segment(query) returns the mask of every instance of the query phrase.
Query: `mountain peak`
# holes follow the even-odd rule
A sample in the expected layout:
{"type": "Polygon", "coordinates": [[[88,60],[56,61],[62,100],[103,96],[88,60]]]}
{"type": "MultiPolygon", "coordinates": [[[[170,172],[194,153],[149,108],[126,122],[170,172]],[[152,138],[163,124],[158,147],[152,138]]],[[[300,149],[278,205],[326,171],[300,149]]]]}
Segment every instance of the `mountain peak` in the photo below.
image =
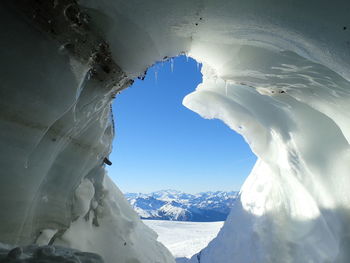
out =
{"type": "Polygon", "coordinates": [[[190,194],[171,189],[161,190],[147,194],[137,193],[126,193],[125,196],[138,214],[144,219],[158,219],[167,220],[190,221],[221,221],[225,220],[239,193],[235,191],[226,192],[224,191],[209,191],[196,194],[190,194]]]}

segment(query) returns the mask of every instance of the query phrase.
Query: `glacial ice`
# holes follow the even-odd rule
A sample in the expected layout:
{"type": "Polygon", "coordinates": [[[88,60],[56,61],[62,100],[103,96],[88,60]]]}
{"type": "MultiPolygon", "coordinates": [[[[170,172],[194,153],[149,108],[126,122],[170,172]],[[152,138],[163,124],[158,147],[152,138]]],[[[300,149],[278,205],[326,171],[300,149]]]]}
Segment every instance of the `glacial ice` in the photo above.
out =
{"type": "MultiPolygon", "coordinates": [[[[243,136],[258,157],[257,163],[241,189],[240,198],[219,234],[202,252],[192,258],[190,262],[212,263],[243,262],[286,262],[345,263],[350,261],[350,231],[348,225],[350,213],[350,155],[349,52],[350,4],[346,0],[328,1],[195,0],[191,1],[80,0],[79,5],[89,16],[89,25],[79,29],[80,15],[66,17],[71,25],[61,20],[45,23],[33,16],[33,20],[26,15],[32,11],[28,8],[16,9],[10,1],[1,2],[0,15],[2,23],[1,61],[0,146],[1,152],[0,207],[1,211],[0,241],[13,246],[47,242],[98,253],[108,262],[174,262],[169,252],[155,240],[156,235],[142,224],[105,173],[102,160],[108,155],[114,131],[110,113],[110,104],[115,94],[130,84],[130,78],[142,76],[149,66],[158,61],[184,53],[202,63],[203,82],[195,91],[184,98],[184,105],[204,117],[220,119],[243,136]],[[88,38],[95,32],[108,43],[113,61],[120,67],[111,83],[104,80],[109,79],[109,70],[97,55],[87,61],[85,49],[74,48],[75,56],[70,53],[73,46],[67,45],[67,54],[59,48],[72,36],[84,48],[96,40],[88,38]],[[67,34],[60,34],[60,24],[67,34]]],[[[58,8],[66,2],[62,0],[53,8],[58,8]]],[[[102,55],[106,48],[100,44],[102,55]]]]}
{"type": "MultiPolygon", "coordinates": [[[[109,155],[114,134],[114,123],[111,117],[111,102],[116,94],[131,83],[129,78],[112,62],[106,45],[95,32],[82,26],[78,32],[58,13],[50,23],[53,27],[49,34],[45,30],[47,25],[41,19],[47,15],[53,15],[50,7],[53,2],[57,2],[56,10],[66,10],[69,1],[19,2],[5,1],[0,4],[0,13],[2,24],[7,26],[1,32],[1,50],[0,127],[1,170],[0,183],[0,242],[6,244],[11,248],[20,247],[24,249],[29,245],[58,246],[98,253],[101,257],[99,261],[94,261],[93,257],[86,262],[127,263],[145,262],[149,263],[174,262],[170,252],[161,244],[156,241],[156,234],[143,224],[114,184],[108,177],[104,168],[105,157],[109,155]],[[60,46],[69,40],[75,51],[62,52],[60,46]],[[39,12],[38,20],[31,21],[32,12],[39,12]],[[52,31],[62,34],[51,36],[52,31]],[[84,37],[81,41],[79,37],[85,33],[84,37]]],[[[61,259],[56,262],[80,262],[79,259],[61,259]]],[[[32,262],[24,252],[24,262],[32,262]]],[[[33,261],[47,262],[43,259],[34,257],[33,261]]]]}

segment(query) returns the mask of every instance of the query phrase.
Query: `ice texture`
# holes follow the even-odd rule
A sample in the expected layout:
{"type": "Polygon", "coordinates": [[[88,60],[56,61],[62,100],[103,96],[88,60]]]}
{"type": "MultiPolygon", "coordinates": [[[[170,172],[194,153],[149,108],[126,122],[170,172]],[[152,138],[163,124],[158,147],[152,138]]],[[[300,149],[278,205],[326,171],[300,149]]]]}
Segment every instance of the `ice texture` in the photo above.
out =
{"type": "MultiPolygon", "coordinates": [[[[155,232],[145,226],[107,175],[104,166],[111,149],[111,144],[114,134],[114,124],[111,114],[111,103],[116,94],[131,83],[129,78],[113,63],[110,57],[107,44],[87,26],[81,26],[77,30],[75,22],[68,22],[63,15],[79,13],[72,0],[65,1],[31,1],[21,2],[3,1],[0,5],[0,19],[3,25],[8,25],[1,31],[0,68],[1,73],[0,104],[0,163],[1,167],[0,186],[0,242],[8,245],[12,248],[17,246],[40,245],[61,246],[100,254],[100,261],[57,259],[57,262],[89,262],[124,263],[171,263],[175,261],[169,251],[161,244],[157,242],[155,232]],[[74,46],[75,51],[62,52],[62,45],[74,46]],[[49,20],[45,21],[46,16],[59,13],[49,20]],[[49,32],[45,31],[47,25],[53,25],[49,32]],[[39,18],[32,22],[32,17],[39,18]]],[[[40,258],[34,262],[48,262],[40,258]]]]}
{"type": "MultiPolygon", "coordinates": [[[[348,226],[350,211],[350,153],[349,149],[350,131],[349,81],[350,77],[349,2],[344,0],[333,1],[275,0],[271,1],[251,0],[185,0],[171,1],[155,0],[142,2],[134,0],[80,0],[80,7],[88,14],[89,28],[97,30],[110,49],[112,58],[122,71],[114,74],[118,77],[113,85],[105,85],[105,77],[96,79],[96,67],[91,67],[91,63],[70,54],[72,43],[66,44],[57,30],[46,30],[57,21],[34,23],[28,15],[24,17],[5,1],[0,6],[2,26],[1,58],[0,123],[1,175],[0,179],[1,207],[0,242],[14,245],[47,242],[100,253],[108,262],[173,262],[169,252],[155,241],[155,234],[143,225],[105,174],[103,160],[109,154],[114,131],[110,113],[110,104],[114,96],[128,83],[128,79],[144,75],[147,68],[156,62],[181,54],[187,54],[202,63],[203,83],[183,100],[184,105],[206,118],[218,118],[242,135],[259,159],[241,190],[240,198],[219,234],[202,252],[192,258],[191,262],[212,263],[240,262],[345,263],[350,261],[350,230],[348,226]]],[[[81,14],[71,17],[72,8],[65,11],[66,18],[74,21],[66,28],[84,44],[92,33],[79,28],[81,14]]],[[[84,49],[75,49],[84,58],[84,49]]],[[[59,8],[64,1],[47,1],[57,3],[59,8]]],[[[102,63],[99,69],[108,72],[102,63]]],[[[90,59],[99,60],[96,54],[90,59]]]]}
{"type": "Polygon", "coordinates": [[[108,198],[103,198],[102,201],[94,211],[90,211],[86,216],[82,216],[72,223],[62,236],[56,239],[54,244],[66,247],[70,247],[81,250],[93,252],[103,256],[105,262],[148,263],[164,263],[173,262],[172,256],[165,248],[162,244],[157,242],[157,234],[143,223],[124,197],[123,193],[116,187],[109,177],[106,177],[103,183],[103,188],[108,198]]]}

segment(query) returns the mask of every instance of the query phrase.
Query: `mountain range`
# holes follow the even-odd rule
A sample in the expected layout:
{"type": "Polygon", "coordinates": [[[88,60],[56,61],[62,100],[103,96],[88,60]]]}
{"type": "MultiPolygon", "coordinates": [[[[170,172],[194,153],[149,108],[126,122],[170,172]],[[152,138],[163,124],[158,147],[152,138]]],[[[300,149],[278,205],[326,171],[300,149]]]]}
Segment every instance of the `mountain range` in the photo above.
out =
{"type": "Polygon", "coordinates": [[[127,193],[124,195],[142,219],[185,221],[207,222],[220,221],[225,221],[238,195],[238,191],[228,191],[205,192],[194,194],[190,194],[174,190],[162,190],[147,194],[139,193],[127,193]]]}

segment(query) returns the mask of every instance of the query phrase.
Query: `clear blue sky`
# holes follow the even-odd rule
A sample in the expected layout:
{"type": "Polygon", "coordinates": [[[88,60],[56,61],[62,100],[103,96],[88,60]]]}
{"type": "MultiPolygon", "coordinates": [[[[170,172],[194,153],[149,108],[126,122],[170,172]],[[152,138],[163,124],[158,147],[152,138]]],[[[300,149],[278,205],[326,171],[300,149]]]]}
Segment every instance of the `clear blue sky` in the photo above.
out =
{"type": "Polygon", "coordinates": [[[173,189],[191,193],[212,190],[238,190],[249,173],[256,160],[243,138],[218,120],[206,120],[183,106],[182,101],[185,95],[193,91],[202,80],[202,76],[196,62],[190,58],[187,62],[185,55],[173,59],[173,72],[171,68],[171,62],[160,63],[150,68],[144,80],[136,80],[133,86],[119,94],[114,102],[113,109],[116,127],[116,135],[113,145],[113,151],[109,158],[114,164],[107,168],[110,175],[123,192],[148,192],[165,189],[173,189]]]}

